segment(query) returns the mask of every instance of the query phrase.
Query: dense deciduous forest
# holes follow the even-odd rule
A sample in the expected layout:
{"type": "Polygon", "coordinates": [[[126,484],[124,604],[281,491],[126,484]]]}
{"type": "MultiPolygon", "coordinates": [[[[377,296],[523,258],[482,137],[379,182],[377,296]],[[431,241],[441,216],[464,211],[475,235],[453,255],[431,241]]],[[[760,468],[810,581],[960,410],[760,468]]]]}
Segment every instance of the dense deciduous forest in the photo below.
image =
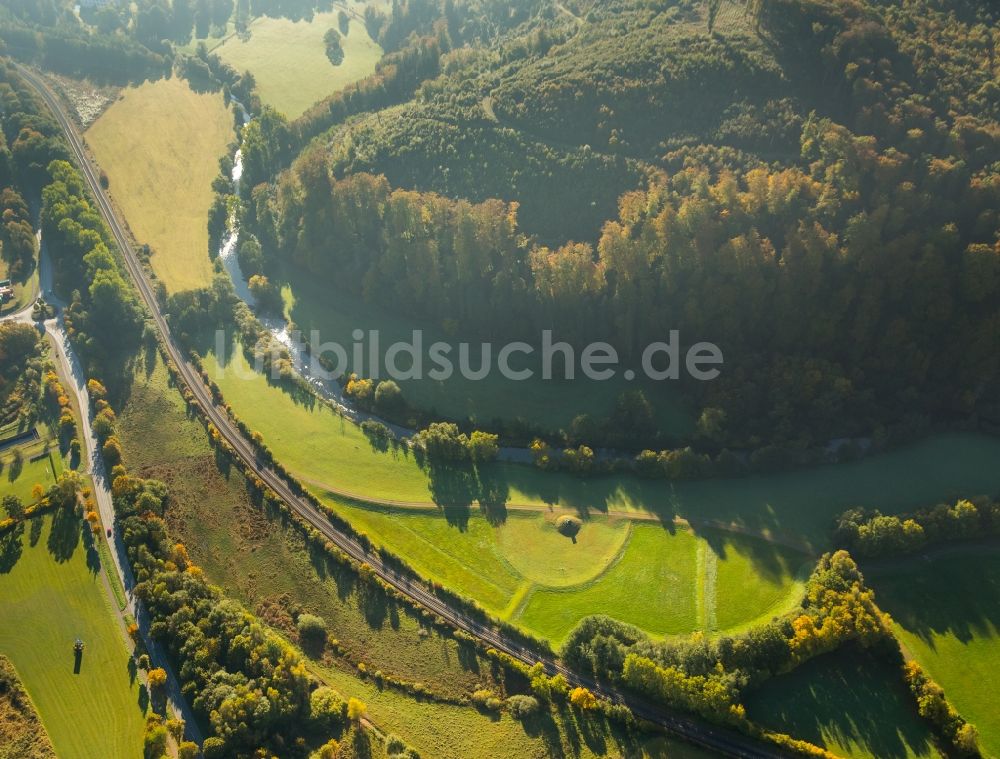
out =
{"type": "Polygon", "coordinates": [[[535,338],[544,327],[575,343],[608,338],[626,358],[678,328],[689,342],[708,339],[722,347],[728,361],[722,379],[690,389],[699,404],[726,412],[725,444],[752,445],[761,440],[814,445],[835,437],[868,435],[886,426],[911,433],[941,419],[1000,418],[997,343],[1000,332],[1000,139],[995,10],[974,4],[914,0],[891,5],[851,0],[777,0],[728,9],[708,34],[702,3],[622,2],[594,5],[567,36],[565,14],[534,11],[531,34],[516,23],[498,27],[489,51],[453,48],[445,3],[436,22],[414,23],[410,42],[440,47],[439,73],[399,107],[350,117],[355,96],[340,95],[291,125],[276,118],[247,130],[246,225],[263,244],[265,260],[292,262],[392,309],[485,336],[535,338]],[[303,137],[315,132],[318,116],[335,125],[278,174],[303,137]]]}

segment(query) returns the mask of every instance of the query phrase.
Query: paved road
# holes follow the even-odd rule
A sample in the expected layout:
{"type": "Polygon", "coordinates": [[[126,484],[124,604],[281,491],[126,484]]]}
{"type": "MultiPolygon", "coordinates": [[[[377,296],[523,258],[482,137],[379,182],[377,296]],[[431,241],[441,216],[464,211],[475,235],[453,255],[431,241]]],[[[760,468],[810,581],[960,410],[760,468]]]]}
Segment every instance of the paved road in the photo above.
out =
{"type": "Polygon", "coordinates": [[[694,718],[667,709],[574,672],[551,657],[541,655],[515,641],[510,640],[499,630],[470,617],[461,609],[438,597],[424,584],[384,564],[377,554],[369,552],[350,536],[339,531],[309,502],[297,496],[287,481],[259,461],[253,448],[223,410],[215,405],[210,392],[186,357],[186,352],[175,341],[143,269],[109,200],[99,184],[97,170],[89,161],[81,139],[56,98],[36,74],[19,65],[20,73],[45,101],[60,124],[95,199],[122,251],[127,268],[156,325],[168,353],[197,402],[225,440],[262,481],[303,518],[355,561],[368,564],[379,577],[400,592],[446,620],[455,627],[475,636],[481,641],[529,665],[541,662],[550,673],[562,673],[571,684],[588,687],[600,696],[628,706],[634,714],[659,726],[671,734],[725,756],[740,757],[784,757],[788,754],[734,732],[712,726],[694,718]]]}

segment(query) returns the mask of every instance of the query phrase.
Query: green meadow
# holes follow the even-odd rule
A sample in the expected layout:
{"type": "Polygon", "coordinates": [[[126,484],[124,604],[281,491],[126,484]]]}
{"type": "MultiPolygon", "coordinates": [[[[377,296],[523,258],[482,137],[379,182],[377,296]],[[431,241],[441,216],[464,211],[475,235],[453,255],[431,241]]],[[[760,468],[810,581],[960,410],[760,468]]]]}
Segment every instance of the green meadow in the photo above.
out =
{"type": "Polygon", "coordinates": [[[955,708],[979,730],[982,747],[989,756],[1000,756],[1000,694],[994,684],[1000,677],[1000,545],[947,548],[927,559],[920,556],[865,568],[866,580],[875,589],[878,603],[895,620],[895,629],[909,657],[915,658],[943,689],[955,708]]]}
{"type": "MultiPolygon", "coordinates": [[[[877,508],[886,513],[900,512],[960,497],[1000,491],[1000,439],[976,434],[942,434],[903,448],[855,462],[732,479],[671,482],[645,480],[632,476],[611,476],[582,479],[566,474],[544,473],[525,465],[500,463],[482,467],[474,477],[464,472],[429,472],[421,468],[405,447],[380,451],[373,447],[358,428],[311,397],[291,394],[250,369],[241,351],[231,351],[222,363],[212,352],[205,356],[205,367],[237,414],[253,429],[260,432],[278,460],[321,495],[327,487],[367,498],[427,504],[475,501],[482,494],[506,496],[508,506],[557,507],[578,513],[651,514],[668,521],[679,515],[696,525],[710,523],[805,545],[818,552],[827,546],[833,517],[854,505],[877,508]]],[[[767,562],[766,550],[759,560],[767,562]]]]}
{"type": "Polygon", "coordinates": [[[808,661],[789,674],[770,680],[751,695],[746,704],[751,719],[768,728],[806,740],[846,759],[910,759],[918,757],[939,757],[928,728],[918,715],[911,695],[903,682],[899,671],[859,651],[843,650],[808,661]]]}
{"type": "Polygon", "coordinates": [[[293,120],[315,102],[373,73],[377,62],[382,56],[382,49],[369,35],[363,22],[351,17],[347,35],[342,37],[344,60],[335,67],[326,55],[324,36],[330,28],[339,28],[338,12],[317,13],[311,20],[292,21],[288,19],[261,16],[250,23],[248,40],[234,34],[212,51],[240,71],[248,70],[254,75],[261,100],[293,120]]]}
{"type": "Polygon", "coordinates": [[[698,536],[685,527],[597,516],[585,520],[574,542],[557,531],[551,513],[511,512],[501,524],[483,513],[452,510],[434,511],[357,506],[328,498],[332,508],[375,541],[402,556],[422,574],[474,599],[497,615],[557,644],[588,614],[605,614],[638,626],[655,635],[681,634],[696,630],[719,631],[777,613],[801,599],[800,569],[810,560],[801,553],[748,538],[729,543],[729,537],[713,531],[698,536]],[[768,553],[777,571],[761,571],[749,561],[751,548],[768,553]],[[721,567],[733,562],[737,569],[724,573],[706,570],[705,554],[721,567]],[[719,557],[711,543],[728,545],[727,553],[719,557]]]}
{"type": "Polygon", "coordinates": [[[96,757],[134,757],[141,756],[145,698],[129,666],[130,657],[121,627],[101,579],[97,554],[84,537],[82,520],[71,512],[61,511],[34,519],[0,539],[0,598],[4,599],[7,616],[0,628],[0,652],[12,661],[39,714],[60,759],[92,759],[96,757]],[[78,662],[74,655],[74,642],[79,637],[86,646],[78,662]]]}

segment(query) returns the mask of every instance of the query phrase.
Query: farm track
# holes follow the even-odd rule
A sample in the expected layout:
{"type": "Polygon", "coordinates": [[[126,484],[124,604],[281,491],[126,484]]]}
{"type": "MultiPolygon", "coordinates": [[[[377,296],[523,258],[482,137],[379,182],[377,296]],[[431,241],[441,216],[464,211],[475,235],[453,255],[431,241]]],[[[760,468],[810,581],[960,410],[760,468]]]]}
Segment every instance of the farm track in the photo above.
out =
{"type": "Polygon", "coordinates": [[[18,64],[19,72],[45,102],[60,125],[91,191],[122,252],[124,262],[159,332],[166,351],[208,419],[251,471],[305,520],[356,562],[369,565],[373,572],[391,587],[441,617],[456,628],[474,636],[486,645],[503,652],[528,665],[541,663],[549,673],[562,673],[571,684],[589,688],[599,696],[627,706],[637,717],[654,724],[673,735],[727,757],[783,757],[789,754],[738,733],[710,725],[695,718],[670,710],[607,684],[599,683],[570,669],[551,656],[537,653],[525,645],[509,639],[502,631],[471,616],[435,595],[422,583],[387,565],[378,554],[367,550],[353,538],[335,528],[324,515],[309,502],[297,496],[287,481],[259,461],[255,451],[226,413],[214,403],[210,392],[173,337],[150,284],[119,219],[99,183],[97,170],[88,158],[83,142],[59,101],[35,73],[18,64]]]}

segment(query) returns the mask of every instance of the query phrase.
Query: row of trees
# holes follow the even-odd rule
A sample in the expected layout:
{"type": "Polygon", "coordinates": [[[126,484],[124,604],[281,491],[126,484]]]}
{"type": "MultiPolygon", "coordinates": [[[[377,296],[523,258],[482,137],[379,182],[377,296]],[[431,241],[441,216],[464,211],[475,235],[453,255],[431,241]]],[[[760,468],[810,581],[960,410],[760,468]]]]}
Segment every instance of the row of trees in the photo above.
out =
{"type": "Polygon", "coordinates": [[[883,557],[915,552],[930,544],[948,541],[971,540],[1000,535],[1000,503],[985,496],[971,499],[957,501],[954,505],[944,504],[902,515],[886,515],[861,509],[848,510],[837,519],[834,535],[835,542],[860,556],[871,557],[883,557]]]}
{"type": "Polygon", "coordinates": [[[457,463],[462,462],[485,463],[495,460],[499,454],[498,435],[475,430],[468,435],[461,432],[456,424],[445,422],[433,423],[412,437],[412,446],[425,455],[431,465],[442,463],[457,463]]]}
{"type": "MultiPolygon", "coordinates": [[[[0,65],[0,97],[5,105],[0,117],[4,137],[11,146],[8,159],[0,162],[9,172],[9,179],[26,193],[41,190],[42,202],[40,221],[54,267],[56,285],[64,292],[72,292],[72,303],[66,314],[66,324],[71,336],[79,334],[81,351],[86,359],[94,361],[121,354],[135,347],[143,328],[143,313],[134,291],[126,281],[121,263],[112,252],[115,245],[112,235],[90,198],[82,177],[74,166],[68,162],[69,154],[59,128],[45,108],[19,77],[11,63],[0,65]]],[[[4,206],[2,238],[5,250],[17,251],[21,263],[34,252],[35,240],[24,198],[13,189],[0,194],[4,206]]]]}
{"type": "MultiPolygon", "coordinates": [[[[347,704],[328,688],[319,687],[309,676],[300,654],[239,604],[208,583],[201,570],[191,560],[184,546],[170,539],[163,516],[170,492],[164,483],[131,475],[121,462],[110,461],[114,503],[130,562],[138,582],[136,591],[151,619],[151,635],[162,642],[177,665],[182,691],[212,730],[203,747],[205,758],[253,754],[258,748],[282,754],[296,745],[296,738],[328,737],[347,726],[347,704]]],[[[115,438],[115,415],[101,382],[89,381],[96,416],[94,429],[106,448],[115,438]]]]}
{"type": "MultiPolygon", "coordinates": [[[[136,592],[150,617],[152,637],[161,640],[177,664],[183,691],[213,733],[202,748],[206,757],[249,755],[266,746],[268,755],[286,755],[299,751],[297,739],[326,738],[345,727],[348,708],[336,698],[318,698],[299,652],[207,582],[201,570],[191,562],[183,545],[170,540],[163,517],[169,494],[165,483],[131,475],[124,466],[121,443],[116,434],[116,417],[103,384],[91,379],[88,385],[94,412],[93,428],[109,467],[114,504],[131,564],[138,582],[136,592]]],[[[65,318],[70,338],[94,367],[118,367],[116,358],[134,352],[144,323],[137,298],[112,251],[113,238],[89,197],[81,175],[66,161],[54,160],[47,164],[47,181],[42,192],[41,224],[55,265],[57,283],[67,289],[81,282],[90,283],[84,291],[76,290],[65,318]]],[[[0,324],[0,368],[25,367],[25,357],[37,349],[38,335],[29,325],[0,324]]],[[[76,507],[82,489],[75,473],[67,472],[43,497],[48,505],[76,507]]],[[[52,406],[64,413],[69,403],[57,378],[51,373],[38,377],[52,406]]],[[[154,725],[150,732],[151,745],[158,746],[161,733],[154,725]]],[[[88,521],[96,522],[96,514],[87,513],[88,521]]],[[[153,671],[152,683],[163,674],[153,671]]],[[[88,497],[87,508],[93,511],[93,501],[88,497]]],[[[231,283],[224,296],[231,298],[231,283]]]]}
{"type": "Polygon", "coordinates": [[[0,37],[6,53],[20,60],[40,65],[50,70],[73,76],[88,77],[96,81],[121,84],[159,78],[169,74],[173,62],[168,51],[153,51],[127,36],[88,30],[77,23],[67,22],[57,26],[25,24],[21,19],[0,19],[0,37]]]}
{"type": "Polygon", "coordinates": [[[72,301],[65,315],[67,331],[79,346],[85,358],[100,365],[105,359],[126,354],[136,347],[143,332],[144,314],[134,290],[127,281],[119,258],[112,253],[115,243],[101,215],[91,202],[82,177],[74,166],[59,159],[48,166],[51,181],[42,191],[41,226],[55,270],[55,282],[65,290],[72,290],[72,301]],[[86,289],[73,289],[81,282],[88,283],[86,289]]]}
{"type": "Polygon", "coordinates": [[[25,427],[39,414],[38,401],[41,394],[42,364],[41,351],[42,347],[37,331],[30,325],[17,322],[0,321],[0,426],[6,426],[22,420],[25,427]]]}
{"type": "Polygon", "coordinates": [[[37,243],[28,207],[23,197],[15,188],[5,187],[0,193],[0,254],[5,262],[8,278],[15,281],[26,277],[34,268],[37,251],[37,243]]]}

